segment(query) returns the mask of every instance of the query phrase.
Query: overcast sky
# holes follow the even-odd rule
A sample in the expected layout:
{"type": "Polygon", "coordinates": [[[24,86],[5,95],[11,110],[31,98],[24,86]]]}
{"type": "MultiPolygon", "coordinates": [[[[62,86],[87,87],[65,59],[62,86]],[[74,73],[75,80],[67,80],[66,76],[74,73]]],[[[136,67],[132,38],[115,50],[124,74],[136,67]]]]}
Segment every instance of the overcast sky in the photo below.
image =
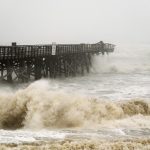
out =
{"type": "Polygon", "coordinates": [[[86,42],[90,43],[97,42],[101,40],[105,42],[118,43],[139,43],[150,44],[150,0],[0,0],[0,44],[8,44],[14,41],[20,44],[38,44],[55,42],[60,43],[79,43],[86,42]]]}

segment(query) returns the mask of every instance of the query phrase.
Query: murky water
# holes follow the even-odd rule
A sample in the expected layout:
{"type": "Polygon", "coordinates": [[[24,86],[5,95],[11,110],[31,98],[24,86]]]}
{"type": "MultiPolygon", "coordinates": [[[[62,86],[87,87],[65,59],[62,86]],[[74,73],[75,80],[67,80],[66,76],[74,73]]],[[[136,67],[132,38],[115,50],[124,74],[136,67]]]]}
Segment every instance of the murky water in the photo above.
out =
{"type": "Polygon", "coordinates": [[[61,149],[118,149],[135,149],[139,150],[143,149],[147,150],[150,149],[150,46],[147,45],[143,46],[128,46],[118,47],[114,53],[108,56],[95,56],[90,74],[73,78],[49,80],[50,79],[44,79],[32,83],[16,85],[13,86],[1,84],[0,89],[0,137],[1,149],[61,149]]]}

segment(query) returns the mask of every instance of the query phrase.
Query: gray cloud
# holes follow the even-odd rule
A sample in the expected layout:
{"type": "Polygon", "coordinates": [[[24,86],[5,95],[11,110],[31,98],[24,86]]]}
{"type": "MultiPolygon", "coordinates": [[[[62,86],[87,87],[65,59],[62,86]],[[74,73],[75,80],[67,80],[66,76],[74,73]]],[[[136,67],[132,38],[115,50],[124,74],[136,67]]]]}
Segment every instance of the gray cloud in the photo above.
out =
{"type": "Polygon", "coordinates": [[[150,32],[149,28],[150,24],[150,0],[0,0],[0,44],[9,44],[13,41],[16,41],[21,44],[24,43],[28,44],[31,43],[50,43],[54,41],[58,43],[67,43],[90,42],[96,42],[100,40],[111,42],[146,43],[150,43],[150,32]]]}

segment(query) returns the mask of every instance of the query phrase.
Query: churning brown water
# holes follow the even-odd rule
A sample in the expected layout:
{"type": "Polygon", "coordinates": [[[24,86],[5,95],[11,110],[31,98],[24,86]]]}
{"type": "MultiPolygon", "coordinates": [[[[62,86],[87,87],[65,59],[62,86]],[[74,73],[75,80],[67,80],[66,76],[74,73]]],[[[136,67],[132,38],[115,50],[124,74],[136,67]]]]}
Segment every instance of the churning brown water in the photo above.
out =
{"type": "Polygon", "coordinates": [[[66,79],[46,80],[40,80],[30,84],[14,85],[9,85],[1,84],[0,89],[0,149],[15,149],[13,150],[22,149],[50,149],[58,150],[69,149],[73,150],[84,149],[88,150],[92,149],[97,150],[150,150],[150,67],[150,55],[148,47],[142,47],[142,48],[123,51],[117,51],[110,56],[100,57],[95,56],[94,65],[91,71],[92,73],[83,77],[70,78],[66,79]]]}
{"type": "Polygon", "coordinates": [[[0,100],[1,105],[0,106],[0,128],[11,128],[15,129],[23,127],[26,128],[39,128],[37,129],[46,128],[64,128],[81,127],[79,128],[85,127],[90,128],[96,125],[100,125],[108,121],[112,121],[122,119],[126,119],[140,115],[141,118],[145,117],[149,118],[150,112],[150,105],[149,101],[137,99],[122,101],[114,101],[108,100],[110,101],[89,98],[85,96],[80,96],[73,94],[65,93],[61,91],[50,91],[45,87],[38,87],[45,85],[47,81],[38,81],[37,83],[33,83],[28,87],[26,89],[20,90],[13,94],[9,94],[1,95],[0,100]]]}

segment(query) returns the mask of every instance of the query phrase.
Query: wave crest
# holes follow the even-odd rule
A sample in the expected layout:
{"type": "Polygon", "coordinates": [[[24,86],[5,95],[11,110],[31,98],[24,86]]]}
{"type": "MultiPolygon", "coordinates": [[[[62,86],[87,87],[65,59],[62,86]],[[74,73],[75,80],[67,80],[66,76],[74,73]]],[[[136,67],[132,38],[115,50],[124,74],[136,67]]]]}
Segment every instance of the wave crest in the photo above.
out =
{"type": "Polygon", "coordinates": [[[83,96],[79,96],[74,94],[69,94],[63,91],[50,91],[48,87],[49,87],[48,83],[44,81],[39,81],[32,84],[25,89],[20,90],[13,94],[0,94],[0,127],[3,128],[17,128],[21,127],[32,128],[60,128],[81,127],[89,123],[96,124],[100,124],[104,120],[109,120],[120,119],[140,114],[145,115],[150,115],[150,106],[148,101],[141,100],[119,101],[121,102],[108,101],[104,101],[96,99],[88,98],[83,96]]]}

